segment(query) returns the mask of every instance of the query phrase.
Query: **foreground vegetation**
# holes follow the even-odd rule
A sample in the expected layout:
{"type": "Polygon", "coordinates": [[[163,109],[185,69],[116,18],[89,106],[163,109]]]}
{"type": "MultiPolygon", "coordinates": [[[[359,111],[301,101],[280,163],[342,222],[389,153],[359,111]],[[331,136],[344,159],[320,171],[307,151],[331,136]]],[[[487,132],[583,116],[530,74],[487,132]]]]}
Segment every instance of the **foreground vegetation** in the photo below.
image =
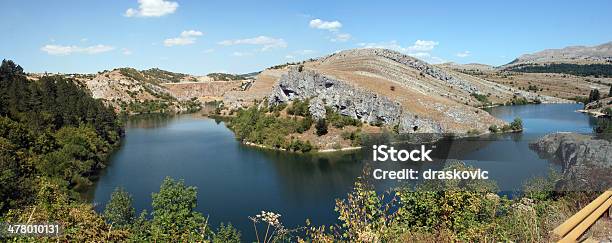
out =
{"type": "MultiPolygon", "coordinates": [[[[535,242],[552,241],[550,231],[579,209],[581,205],[593,199],[598,193],[559,193],[552,191],[559,176],[553,172],[549,178],[535,178],[525,183],[524,192],[513,199],[498,196],[494,182],[474,180],[440,180],[428,181],[415,187],[404,186],[386,193],[376,193],[371,183],[364,179],[357,180],[353,191],[344,199],[337,199],[336,210],[339,215],[340,225],[309,227],[307,235],[308,240],[328,242],[344,241],[357,242],[471,242],[481,241],[490,242],[511,241],[522,242],[535,242]]],[[[475,170],[458,162],[450,164],[444,169],[475,170]]]]}
{"type": "MultiPolygon", "coordinates": [[[[535,178],[525,183],[523,193],[512,199],[498,196],[495,183],[491,181],[473,180],[442,180],[428,181],[415,187],[402,186],[383,193],[377,192],[367,177],[358,178],[352,191],[343,199],[337,199],[335,210],[338,216],[338,224],[314,226],[307,219],[304,226],[289,229],[283,225],[281,215],[268,211],[248,218],[253,222],[257,242],[458,242],[472,242],[476,241],[497,242],[503,241],[534,242],[552,241],[551,230],[577,211],[580,207],[594,198],[598,193],[573,192],[561,193],[552,191],[560,176],[553,172],[546,178],[535,178]]],[[[119,241],[142,242],[241,242],[242,234],[230,224],[222,224],[214,229],[208,223],[208,218],[195,211],[197,204],[197,189],[167,177],[162,183],[159,192],[152,194],[152,213],[144,211],[136,215],[131,195],[120,188],[114,191],[102,214],[95,213],[91,205],[72,201],[62,187],[44,180],[34,202],[27,207],[9,211],[3,219],[14,223],[27,217],[34,222],[54,221],[63,225],[65,234],[47,238],[11,238],[6,241],[119,241]]],[[[476,169],[459,162],[451,162],[444,169],[471,170],[476,169]]]]}

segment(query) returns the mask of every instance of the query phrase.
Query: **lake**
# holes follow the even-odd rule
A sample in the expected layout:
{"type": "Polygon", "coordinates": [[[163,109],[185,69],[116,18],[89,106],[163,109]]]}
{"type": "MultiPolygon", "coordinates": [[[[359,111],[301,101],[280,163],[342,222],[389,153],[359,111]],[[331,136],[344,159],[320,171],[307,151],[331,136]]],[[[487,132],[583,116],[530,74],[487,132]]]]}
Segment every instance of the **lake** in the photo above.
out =
{"type": "MultiPolygon", "coordinates": [[[[303,225],[308,217],[315,225],[336,223],[337,215],[334,211],[335,199],[344,198],[351,189],[356,178],[362,175],[365,155],[360,151],[313,155],[296,154],[250,147],[240,144],[229,129],[222,123],[196,115],[185,115],[173,117],[155,117],[132,119],[127,123],[126,132],[121,148],[112,155],[109,165],[101,174],[99,179],[89,193],[90,200],[94,202],[98,211],[102,211],[112,192],[116,187],[122,187],[132,194],[137,213],[144,209],[151,212],[151,192],[157,192],[162,181],[167,176],[184,180],[187,185],[198,187],[198,211],[210,216],[210,221],[215,228],[220,222],[230,222],[243,232],[243,241],[254,237],[251,223],[247,217],[256,215],[262,210],[280,213],[282,222],[287,226],[292,227],[303,225]]],[[[518,189],[524,181],[535,176],[545,176],[551,168],[556,169],[560,167],[540,158],[528,148],[528,143],[548,133],[560,131],[591,133],[596,119],[574,111],[581,108],[582,104],[543,104],[533,105],[493,107],[488,110],[492,115],[510,122],[516,117],[523,118],[524,130],[523,134],[512,134],[485,137],[452,144],[449,149],[451,157],[489,171],[491,179],[496,180],[501,190],[507,192],[518,189]]],[[[381,190],[395,185],[394,180],[377,183],[377,188],[381,190]]],[[[410,166],[421,169],[442,167],[437,164],[415,164],[410,166]]]]}

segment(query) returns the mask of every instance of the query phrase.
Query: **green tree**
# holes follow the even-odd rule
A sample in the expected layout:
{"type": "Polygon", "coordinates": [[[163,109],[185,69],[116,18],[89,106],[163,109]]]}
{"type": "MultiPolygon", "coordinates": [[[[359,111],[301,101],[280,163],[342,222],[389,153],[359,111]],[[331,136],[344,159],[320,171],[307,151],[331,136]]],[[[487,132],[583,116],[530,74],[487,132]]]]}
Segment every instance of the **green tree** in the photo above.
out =
{"type": "Polygon", "coordinates": [[[230,224],[224,225],[222,222],[213,237],[212,242],[215,243],[240,243],[241,241],[241,233],[230,224]]]}
{"type": "Polygon", "coordinates": [[[320,136],[324,135],[328,133],[328,125],[326,119],[323,118],[318,120],[315,126],[316,130],[316,134],[319,136],[320,136]]]}
{"type": "Polygon", "coordinates": [[[199,213],[195,211],[197,204],[197,188],[190,186],[186,186],[183,181],[176,181],[168,177],[163,180],[159,193],[152,193],[153,218],[151,224],[152,238],[156,241],[201,241],[206,232],[203,232],[205,225],[204,217],[199,213]]]}
{"type": "Polygon", "coordinates": [[[129,226],[134,222],[135,216],[135,210],[132,205],[133,200],[131,195],[122,188],[116,188],[114,192],[113,192],[109,201],[106,205],[103,215],[106,221],[114,226],[120,227],[121,228],[129,226]]]}
{"type": "Polygon", "coordinates": [[[589,97],[589,101],[588,101],[589,103],[600,99],[601,97],[600,98],[600,93],[598,89],[594,89],[590,91],[589,97]]]}

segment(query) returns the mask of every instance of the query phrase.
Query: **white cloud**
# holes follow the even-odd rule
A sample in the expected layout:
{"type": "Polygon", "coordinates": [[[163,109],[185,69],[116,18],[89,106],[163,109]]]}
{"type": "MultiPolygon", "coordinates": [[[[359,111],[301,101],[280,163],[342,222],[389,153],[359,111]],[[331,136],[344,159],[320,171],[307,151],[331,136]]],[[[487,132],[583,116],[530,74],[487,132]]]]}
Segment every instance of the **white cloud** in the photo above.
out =
{"type": "Polygon", "coordinates": [[[342,27],[342,24],[338,21],[324,21],[320,19],[314,19],[309,22],[309,26],[312,28],[318,29],[322,29],[332,31],[336,31],[342,27]]]}
{"type": "Polygon", "coordinates": [[[407,47],[401,46],[397,41],[393,40],[388,42],[368,43],[359,43],[358,45],[364,48],[381,48],[390,49],[406,53],[411,53],[428,52],[434,49],[439,43],[434,41],[430,41],[418,40],[412,45],[407,47]]]}
{"type": "Polygon", "coordinates": [[[261,51],[265,51],[276,48],[287,48],[287,43],[283,39],[264,36],[258,36],[258,37],[243,39],[229,40],[225,40],[218,43],[220,45],[226,46],[241,45],[255,45],[262,46],[261,51]]]}
{"type": "Polygon", "coordinates": [[[431,57],[431,54],[426,52],[417,52],[415,53],[409,53],[409,55],[414,57],[421,58],[427,58],[431,57]]]}
{"type": "Polygon", "coordinates": [[[345,42],[349,40],[352,36],[350,34],[346,33],[339,33],[334,37],[330,39],[333,42],[345,42]]]}
{"type": "Polygon", "coordinates": [[[305,49],[307,50],[302,50],[296,51],[293,53],[300,55],[308,55],[316,53],[316,51],[312,50],[311,50],[305,49]]]}
{"type": "Polygon", "coordinates": [[[68,55],[76,53],[91,54],[96,54],[100,53],[107,52],[114,50],[115,48],[111,46],[104,45],[98,44],[100,45],[87,46],[85,47],[73,45],[72,46],[54,45],[45,45],[40,49],[50,55],[57,55],[61,56],[64,55],[68,55]]]}
{"type": "Polygon", "coordinates": [[[435,64],[439,64],[448,62],[448,61],[442,58],[434,56],[432,56],[430,57],[425,59],[428,63],[435,64]]]}
{"type": "Polygon", "coordinates": [[[122,51],[123,54],[126,55],[132,55],[132,51],[126,48],[123,48],[122,51]]]}
{"type": "Polygon", "coordinates": [[[357,45],[363,48],[378,48],[389,49],[398,51],[403,52],[408,52],[409,50],[408,48],[404,47],[401,46],[397,41],[393,40],[388,42],[367,43],[360,43],[357,45]]]}
{"type": "Polygon", "coordinates": [[[179,5],[177,2],[168,1],[162,0],[138,0],[139,5],[137,9],[130,8],[126,10],[124,15],[127,17],[159,17],[170,14],[175,12],[179,5]]]}
{"type": "Polygon", "coordinates": [[[408,47],[409,51],[421,51],[419,52],[426,51],[430,51],[434,49],[439,43],[439,42],[423,40],[417,40],[412,46],[408,47]]]}
{"type": "Polygon", "coordinates": [[[171,38],[164,40],[164,45],[170,47],[170,46],[183,45],[187,45],[194,44],[196,40],[196,37],[204,35],[203,34],[203,33],[199,31],[193,30],[188,30],[181,32],[181,33],[179,37],[171,38]]]}
{"type": "Polygon", "coordinates": [[[462,51],[464,52],[460,52],[456,54],[456,56],[464,58],[462,57],[466,57],[470,55],[471,54],[470,51],[462,51]]]}
{"type": "Polygon", "coordinates": [[[232,55],[238,57],[250,56],[253,55],[252,53],[248,52],[233,52],[232,55]]]}
{"type": "Polygon", "coordinates": [[[397,41],[393,40],[388,42],[368,43],[359,43],[358,46],[365,48],[381,48],[395,50],[406,54],[413,57],[421,59],[433,64],[442,63],[446,61],[441,58],[431,55],[430,51],[431,51],[440,43],[435,41],[419,40],[415,41],[413,45],[407,47],[405,46],[401,46],[397,41]]]}

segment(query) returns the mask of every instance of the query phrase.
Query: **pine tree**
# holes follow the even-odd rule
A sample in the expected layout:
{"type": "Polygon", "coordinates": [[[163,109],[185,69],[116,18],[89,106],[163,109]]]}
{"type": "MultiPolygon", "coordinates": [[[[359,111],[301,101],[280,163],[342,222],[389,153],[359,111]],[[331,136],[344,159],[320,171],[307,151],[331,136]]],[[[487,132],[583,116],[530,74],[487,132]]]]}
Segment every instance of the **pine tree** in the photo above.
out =
{"type": "Polygon", "coordinates": [[[599,91],[598,89],[594,89],[590,91],[589,98],[588,103],[599,100],[601,98],[600,95],[599,91]]]}

